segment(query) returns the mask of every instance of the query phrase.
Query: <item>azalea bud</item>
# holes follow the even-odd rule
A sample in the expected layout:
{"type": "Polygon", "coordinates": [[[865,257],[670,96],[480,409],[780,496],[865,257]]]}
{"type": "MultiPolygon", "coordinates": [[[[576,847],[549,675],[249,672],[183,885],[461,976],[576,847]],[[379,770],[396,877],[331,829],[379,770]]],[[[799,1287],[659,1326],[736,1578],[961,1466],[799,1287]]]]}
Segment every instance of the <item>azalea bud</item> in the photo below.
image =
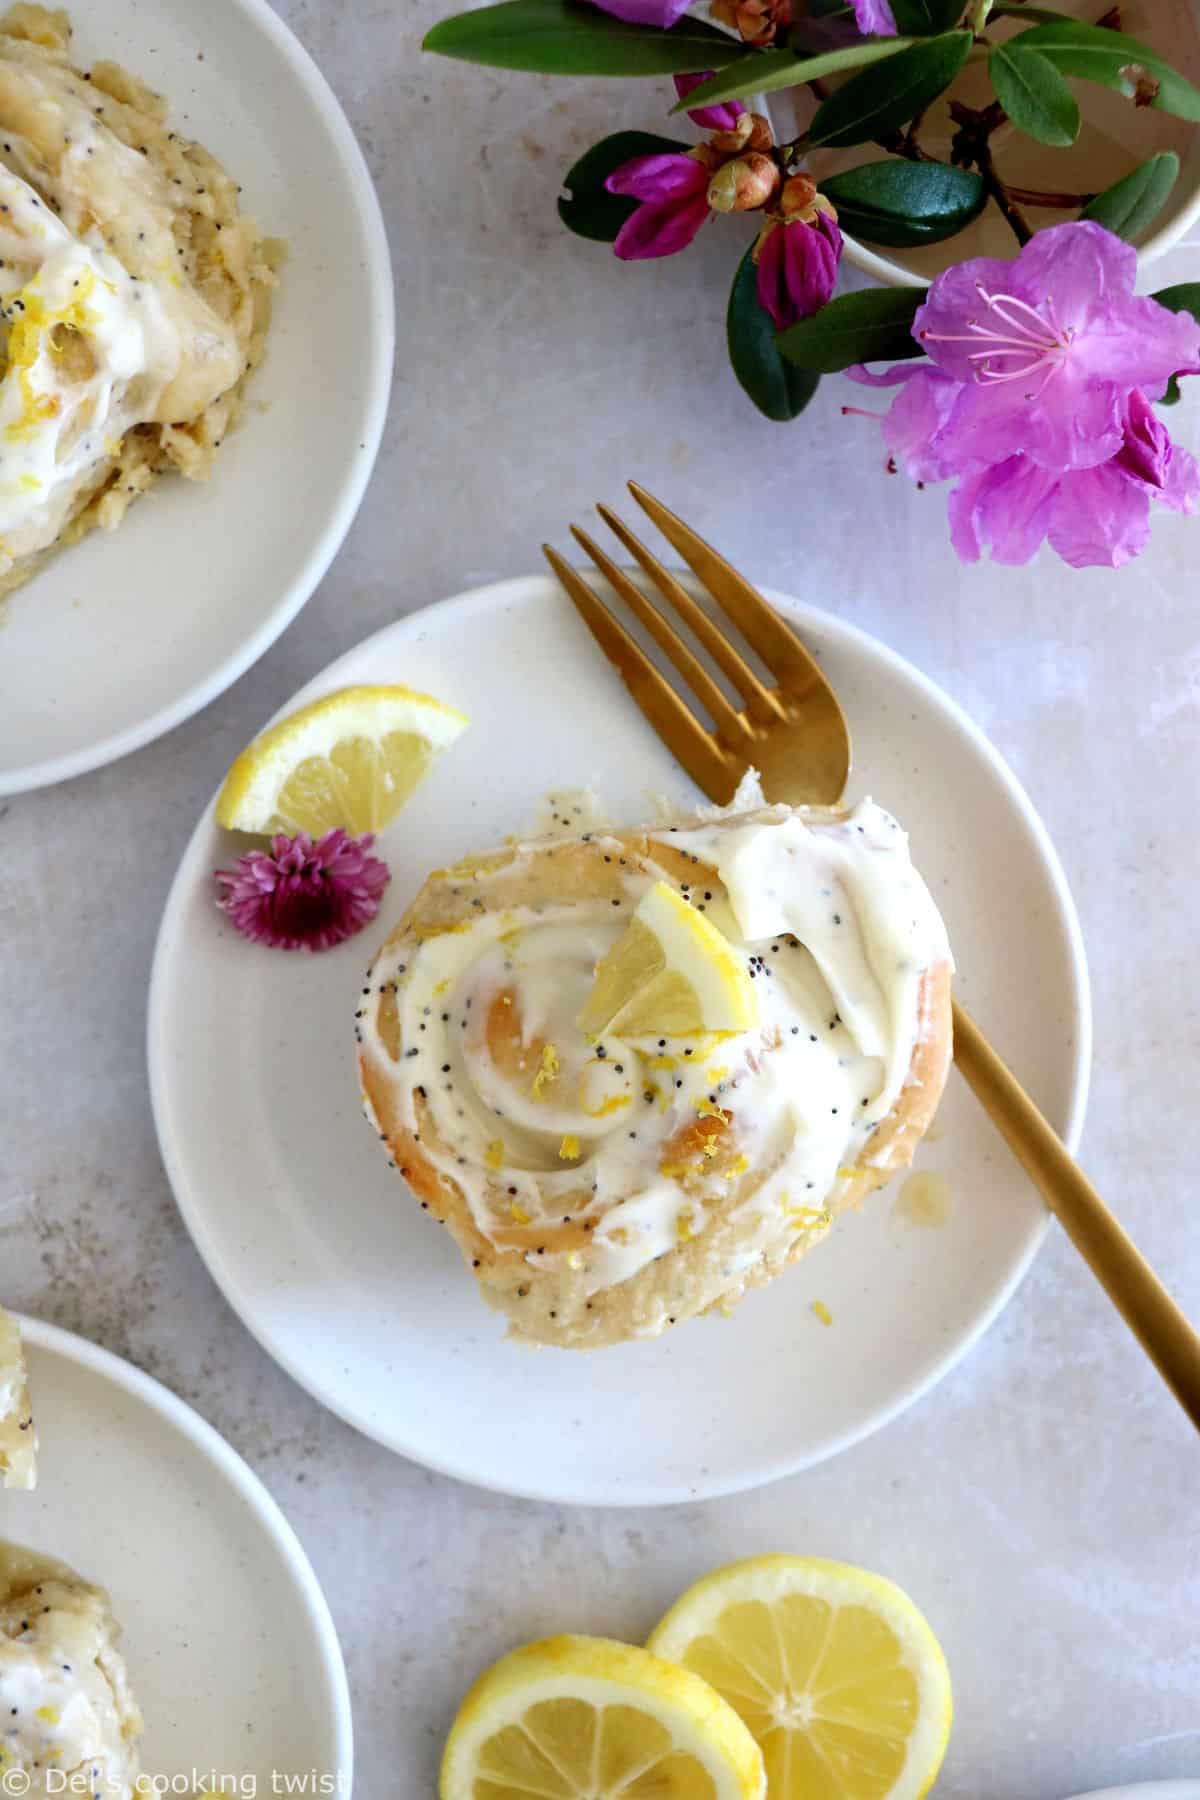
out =
{"type": "Polygon", "coordinates": [[[812,206],[817,194],[816,183],[807,175],[802,173],[791,176],[783,185],[780,197],[780,209],[785,216],[800,214],[812,206]]]}
{"type": "Polygon", "coordinates": [[[772,148],[774,141],[772,129],[769,121],[763,114],[750,113],[751,127],[745,148],[754,151],[765,151],[772,148]]]}
{"type": "Polygon", "coordinates": [[[773,159],[761,153],[753,152],[727,162],[712,178],[707,191],[708,204],[712,210],[723,213],[752,210],[764,206],[772,198],[780,183],[780,172],[773,159]]]}
{"type": "Polygon", "coordinates": [[[715,132],[708,141],[715,149],[726,152],[736,153],[747,147],[754,124],[754,116],[744,111],[731,128],[715,132]]]}

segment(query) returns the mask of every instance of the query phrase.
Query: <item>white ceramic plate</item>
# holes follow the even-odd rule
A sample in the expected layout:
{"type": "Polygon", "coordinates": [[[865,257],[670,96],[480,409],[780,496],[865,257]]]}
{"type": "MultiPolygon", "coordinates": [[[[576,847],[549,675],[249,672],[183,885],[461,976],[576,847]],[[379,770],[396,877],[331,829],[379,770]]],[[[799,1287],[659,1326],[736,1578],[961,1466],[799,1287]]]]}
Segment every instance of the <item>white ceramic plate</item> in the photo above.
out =
{"type": "Polygon", "coordinates": [[[211,701],[265,651],[309,597],[338,548],[358,507],[378,446],[389,396],[393,333],[392,285],[385,234],[370,177],[343,113],[315,66],[264,0],[70,0],[79,60],[113,57],[169,96],[173,122],[216,154],[243,185],[245,206],[289,248],[264,364],[255,375],[242,423],[219,453],[212,480],[203,486],[166,478],[112,536],[98,533],[56,560],[7,603],[0,628],[0,795],[54,782],[113,760],[160,735],[211,701]]]}
{"type": "Polygon", "coordinates": [[[1200,1780],[1173,1780],[1146,1783],[1094,1791],[1086,1795],[1077,1796],[1075,1800],[1200,1800],[1200,1780]]]}
{"type": "Polygon", "coordinates": [[[37,1492],[0,1494],[0,1534],[60,1558],[111,1592],[133,1685],[146,1718],[142,1765],[159,1793],[192,1792],[184,1777],[223,1793],[273,1793],[272,1770],[296,1780],[319,1771],[331,1785],[294,1791],[351,1794],[352,1732],[347,1682],[333,1621],[304,1552],[276,1504],[243,1461],[196,1413],[150,1377],[83,1339],[44,1323],[21,1318],[40,1442],[37,1492]]]}
{"type": "MultiPolygon", "coordinates": [[[[479,590],[395,624],[337,661],[295,700],[356,681],[404,681],[463,707],[473,724],[413,799],[382,843],[394,874],[385,916],[359,938],[322,957],[298,957],[251,947],[226,926],[213,904],[212,870],[237,848],[204,814],[182,862],[161,926],[150,993],[149,1062],[160,1146],[184,1216],[215,1277],[248,1326],[290,1372],[335,1411],[399,1452],[470,1481],[531,1496],[581,1503],[656,1503],[727,1492],[793,1471],[863,1436],[921,1393],[959,1357],[1011,1294],[1045,1231],[1045,1213],[956,1079],[921,1163],[949,1174],[958,1207],[944,1230],[920,1230],[895,1218],[891,1191],[839,1224],[831,1240],[726,1320],[695,1320],[659,1340],[588,1355],[514,1347],[479,1299],[450,1239],[419,1212],[361,1117],[353,1057],[352,1014],[366,964],[428,870],[529,827],[548,788],[595,783],[616,819],[645,820],[653,791],[696,800],[552,580],[534,576],[479,590]],[[828,1329],[809,1310],[817,1299],[834,1315],[828,1329]]],[[[867,790],[899,812],[951,928],[967,998],[1070,1142],[1080,1127],[1089,1057],[1089,1000],[1077,921],[1056,858],[1032,809],[995,752],[939,690],[877,642],[823,614],[777,597],[827,666],[853,724],[859,794],[867,790]]]]}

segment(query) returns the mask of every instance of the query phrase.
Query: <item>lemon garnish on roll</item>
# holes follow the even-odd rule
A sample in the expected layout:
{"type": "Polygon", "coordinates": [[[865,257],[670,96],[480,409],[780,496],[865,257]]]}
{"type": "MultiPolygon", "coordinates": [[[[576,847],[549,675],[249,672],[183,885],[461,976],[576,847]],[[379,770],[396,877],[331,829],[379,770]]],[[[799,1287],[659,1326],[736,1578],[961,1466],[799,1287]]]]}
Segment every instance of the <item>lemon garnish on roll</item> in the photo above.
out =
{"type": "Polygon", "coordinates": [[[655,1034],[666,1037],[688,1037],[707,1032],[743,1032],[758,1023],[758,1005],[748,971],[726,938],[673,888],[661,879],[652,886],[638,905],[622,935],[598,964],[593,986],[578,1020],[580,1030],[592,1037],[609,1031],[624,1037],[655,1034]]]}
{"type": "Polygon", "coordinates": [[[429,769],[435,756],[454,742],[469,722],[462,713],[430,696],[400,685],[343,688],[298,710],[261,733],[234,762],[216,804],[216,819],[224,828],[257,834],[306,832],[315,838],[339,826],[356,835],[382,830],[392,821],[429,769]]]}
{"type": "Polygon", "coordinates": [[[647,1800],[766,1800],[761,1752],[734,1710],[702,1680],[641,1650],[605,1639],[567,1635],[528,1645],[502,1658],[474,1684],[455,1719],[444,1751],[439,1790],[441,1800],[647,1800]]]}

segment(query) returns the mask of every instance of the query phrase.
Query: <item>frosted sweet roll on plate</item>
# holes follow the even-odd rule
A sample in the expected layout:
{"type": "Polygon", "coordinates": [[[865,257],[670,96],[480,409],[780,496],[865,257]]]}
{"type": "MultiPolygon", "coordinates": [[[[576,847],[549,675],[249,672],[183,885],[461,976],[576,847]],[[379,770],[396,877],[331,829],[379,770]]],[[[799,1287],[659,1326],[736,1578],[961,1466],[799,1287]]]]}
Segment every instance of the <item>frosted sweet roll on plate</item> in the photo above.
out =
{"type": "Polygon", "coordinates": [[[869,800],[849,812],[745,804],[675,826],[522,842],[431,875],[375,962],[358,1010],[359,1065],[368,1116],[421,1205],[451,1230],[487,1301],[506,1312],[517,1337],[584,1349],[650,1336],[713,1306],[724,1310],[818,1243],[840,1210],[858,1202],[909,1162],[937,1107],[950,1057],[950,953],[943,924],[895,820],[869,800]]]}

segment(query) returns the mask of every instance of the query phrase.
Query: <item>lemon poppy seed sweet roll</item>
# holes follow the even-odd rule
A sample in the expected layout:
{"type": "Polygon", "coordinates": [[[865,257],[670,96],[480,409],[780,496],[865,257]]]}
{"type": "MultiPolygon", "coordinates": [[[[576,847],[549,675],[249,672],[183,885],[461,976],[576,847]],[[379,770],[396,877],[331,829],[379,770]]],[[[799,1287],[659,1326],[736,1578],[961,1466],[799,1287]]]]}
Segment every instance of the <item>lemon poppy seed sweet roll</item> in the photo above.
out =
{"type": "Polygon", "coordinates": [[[907,1164],[938,1103],[950,1057],[950,955],[943,925],[895,820],[869,801],[850,812],[765,806],[655,829],[524,842],[432,874],[375,962],[357,1018],[360,1073],[368,1116],[421,1205],[452,1232],[487,1301],[506,1312],[518,1337],[584,1349],[647,1336],[716,1305],[724,1309],[820,1241],[835,1215],[907,1164]]]}

